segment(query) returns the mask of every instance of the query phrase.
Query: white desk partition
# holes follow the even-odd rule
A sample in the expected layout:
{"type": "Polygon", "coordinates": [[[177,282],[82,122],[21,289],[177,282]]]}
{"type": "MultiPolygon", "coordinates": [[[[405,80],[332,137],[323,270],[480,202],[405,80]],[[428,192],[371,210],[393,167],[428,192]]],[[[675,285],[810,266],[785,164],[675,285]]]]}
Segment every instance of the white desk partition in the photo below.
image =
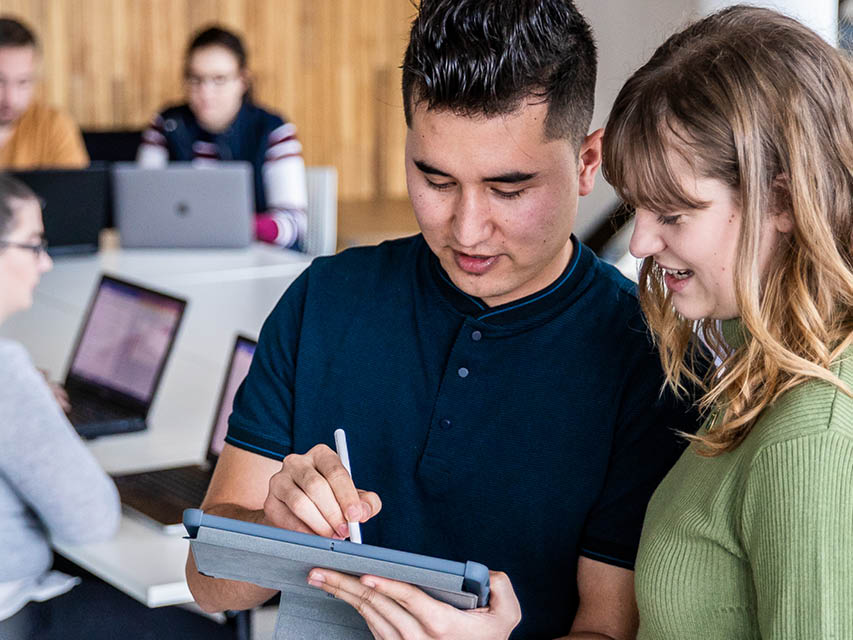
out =
{"type": "MultiPolygon", "coordinates": [[[[186,298],[189,304],[149,417],[147,431],[99,438],[88,445],[107,472],[116,473],[202,461],[228,357],[236,332],[257,336],[262,323],[284,291],[310,262],[305,255],[258,244],[245,250],[111,250],[92,255],[57,258],[53,270],[42,277],[31,309],[11,317],[0,328],[0,335],[24,343],[37,367],[48,369],[56,380],[64,376],[67,361],[93,290],[102,272],[186,298]]],[[[109,542],[86,545],[68,545],[56,540],[55,547],[69,559],[148,606],[155,607],[192,601],[183,574],[188,545],[181,537],[165,535],[140,521],[124,516],[118,536],[109,542]]]]}
{"type": "Polygon", "coordinates": [[[122,518],[118,535],[108,542],[85,545],[70,545],[54,540],[54,546],[63,556],[149,607],[156,607],[188,603],[193,600],[184,576],[184,568],[188,551],[188,541],[178,535],[170,536],[158,532],[141,522],[126,516],[122,518]]]}
{"type": "Polygon", "coordinates": [[[284,278],[287,284],[306,267],[310,259],[303,254],[274,248],[267,245],[254,245],[245,250],[170,250],[120,249],[104,251],[94,255],[60,257],[56,259],[54,269],[44,275],[37,291],[37,296],[82,309],[88,301],[94,286],[101,273],[107,273],[130,280],[179,293],[181,285],[193,284],[239,282],[284,278]]]}

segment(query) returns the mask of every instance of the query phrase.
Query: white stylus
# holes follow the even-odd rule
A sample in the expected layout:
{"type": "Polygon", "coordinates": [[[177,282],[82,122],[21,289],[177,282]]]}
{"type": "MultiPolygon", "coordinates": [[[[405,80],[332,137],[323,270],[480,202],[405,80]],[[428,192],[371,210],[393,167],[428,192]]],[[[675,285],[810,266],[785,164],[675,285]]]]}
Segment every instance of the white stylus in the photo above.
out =
{"type": "MultiPolygon", "coordinates": [[[[349,458],[345,431],[339,428],[334,431],[335,447],[338,454],[344,467],[352,478],[352,473],[349,458]]],[[[359,522],[348,522],[349,533],[350,541],[354,543],[362,543],[359,522]]]]}

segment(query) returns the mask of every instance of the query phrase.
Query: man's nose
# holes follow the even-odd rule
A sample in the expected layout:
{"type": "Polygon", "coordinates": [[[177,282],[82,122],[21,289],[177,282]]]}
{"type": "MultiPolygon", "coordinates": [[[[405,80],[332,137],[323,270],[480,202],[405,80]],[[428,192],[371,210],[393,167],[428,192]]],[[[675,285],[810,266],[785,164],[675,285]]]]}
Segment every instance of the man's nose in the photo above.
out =
{"type": "Polygon", "coordinates": [[[199,86],[198,91],[199,96],[205,101],[209,100],[214,93],[215,89],[212,82],[205,81],[199,86]]]}
{"type": "Polygon", "coordinates": [[[655,218],[655,214],[647,210],[637,209],[634,221],[634,228],[629,246],[630,253],[637,258],[644,258],[658,254],[665,248],[666,244],[661,236],[659,232],[659,226],[655,218]]]}
{"type": "Polygon", "coordinates": [[[476,189],[463,190],[456,205],[456,210],[454,214],[453,229],[455,238],[462,248],[473,248],[490,238],[493,230],[490,207],[485,195],[476,189]]]}

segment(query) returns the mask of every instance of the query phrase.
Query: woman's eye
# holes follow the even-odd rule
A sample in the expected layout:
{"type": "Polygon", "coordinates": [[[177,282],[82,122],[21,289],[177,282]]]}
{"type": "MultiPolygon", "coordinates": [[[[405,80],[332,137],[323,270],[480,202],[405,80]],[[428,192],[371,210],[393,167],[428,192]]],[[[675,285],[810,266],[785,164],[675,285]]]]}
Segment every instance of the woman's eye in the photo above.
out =
{"type": "Polygon", "coordinates": [[[657,220],[660,224],[667,225],[671,225],[676,224],[679,218],[681,217],[679,213],[674,215],[658,215],[657,220]]]}

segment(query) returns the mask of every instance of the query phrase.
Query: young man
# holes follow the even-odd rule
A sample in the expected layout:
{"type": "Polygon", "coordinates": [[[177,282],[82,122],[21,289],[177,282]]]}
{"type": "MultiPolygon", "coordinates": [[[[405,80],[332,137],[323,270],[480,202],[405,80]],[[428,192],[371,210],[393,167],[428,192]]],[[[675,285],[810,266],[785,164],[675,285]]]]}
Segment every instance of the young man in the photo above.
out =
{"type": "MultiPolygon", "coordinates": [[[[513,637],[630,638],[636,626],[632,566],[647,498],[682,449],[671,429],[693,429],[694,418],[661,392],[662,374],[630,283],[571,236],[580,195],[590,193],[601,158],[601,130],[587,135],[593,109],[596,57],[589,26],[568,0],[422,0],[403,65],[403,95],[409,129],[406,148],[407,187],[423,234],[318,260],[291,286],[265,323],[250,373],[237,395],[227,442],[203,508],[215,513],[328,536],[346,536],[347,521],[361,520],[365,542],[462,561],[474,559],[494,569],[490,608],[466,613],[435,601],[407,584],[313,570],[309,582],[354,605],[378,638],[441,637],[506,638],[522,617],[513,637]],[[374,491],[357,490],[330,447],[336,427],[346,427],[357,484],[374,491]]],[[[251,607],[273,594],[259,587],[200,576],[189,558],[187,576],[196,600],[207,610],[251,607]]]]}
{"type": "Polygon", "coordinates": [[[41,56],[36,38],[30,29],[17,20],[6,17],[0,19],[0,168],[21,169],[64,167],[86,167],[90,162],[79,129],[65,112],[33,101],[38,78],[41,56]]]}

